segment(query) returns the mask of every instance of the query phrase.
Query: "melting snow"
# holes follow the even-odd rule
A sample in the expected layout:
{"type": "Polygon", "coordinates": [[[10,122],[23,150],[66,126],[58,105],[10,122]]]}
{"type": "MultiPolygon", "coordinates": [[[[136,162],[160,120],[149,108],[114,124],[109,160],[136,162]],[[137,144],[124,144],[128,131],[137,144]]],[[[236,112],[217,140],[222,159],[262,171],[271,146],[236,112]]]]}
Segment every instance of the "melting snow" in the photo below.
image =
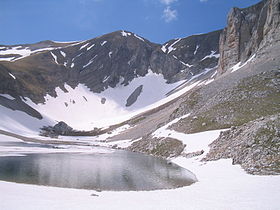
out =
{"type": "Polygon", "coordinates": [[[83,69],[92,64],[94,60],[97,56],[96,54],[87,64],[83,66],[83,69]]]}
{"type": "Polygon", "coordinates": [[[211,77],[211,79],[215,77],[217,74],[218,73],[217,70],[216,70],[211,77]]]}
{"type": "Polygon", "coordinates": [[[50,52],[52,56],[54,59],[55,63],[59,65],[58,60],[57,62],[57,57],[54,53],[50,52]]]}
{"type": "Polygon", "coordinates": [[[193,66],[193,65],[188,64],[183,62],[184,61],[180,61],[180,63],[181,63],[189,68],[193,66]]]}
{"type": "MultiPolygon", "coordinates": [[[[47,50],[52,50],[56,48],[45,48],[39,49],[32,51],[27,47],[23,48],[22,46],[16,46],[18,47],[13,47],[10,49],[2,50],[0,51],[0,55],[19,55],[22,56],[13,60],[13,61],[24,58],[25,57],[30,56],[31,54],[47,50]]],[[[5,58],[6,61],[8,61],[8,58],[5,58]]],[[[13,56],[14,59],[15,56],[13,56]]],[[[12,59],[9,60],[12,61],[12,59]]]]}
{"type": "Polygon", "coordinates": [[[82,45],[79,50],[81,50],[89,45],[89,43],[85,43],[87,44],[82,45]]]}
{"type": "Polygon", "coordinates": [[[15,80],[17,78],[11,73],[8,74],[15,80]]]}
{"type": "Polygon", "coordinates": [[[202,59],[200,60],[202,61],[208,58],[213,58],[211,57],[219,58],[220,56],[220,54],[216,54],[215,55],[216,51],[211,51],[211,54],[206,56],[202,59]]]}
{"type": "Polygon", "coordinates": [[[34,118],[25,113],[21,111],[15,110],[16,111],[7,108],[3,106],[0,106],[0,111],[1,115],[0,120],[0,129],[3,130],[18,134],[23,134],[23,135],[32,137],[33,136],[37,136],[39,131],[41,127],[48,125],[54,125],[55,121],[50,120],[49,118],[45,116],[44,119],[40,120],[36,118],[34,118]]]}
{"type": "Polygon", "coordinates": [[[8,99],[12,100],[16,99],[8,94],[0,94],[0,96],[2,96],[8,99]]]}
{"type": "Polygon", "coordinates": [[[108,41],[103,41],[100,45],[102,46],[106,44],[107,42],[108,41]]]}
{"type": "Polygon", "coordinates": [[[7,58],[0,58],[0,61],[11,61],[16,57],[9,57],[7,58]]]}
{"type": "MultiPolygon", "coordinates": [[[[55,89],[57,95],[56,99],[48,95],[45,98],[46,103],[37,105],[28,99],[27,98],[27,103],[35,109],[42,113],[50,119],[65,122],[74,128],[82,130],[89,130],[95,127],[101,127],[122,122],[142,112],[159,106],[179,96],[197,85],[197,83],[190,85],[167,97],[166,94],[181,84],[183,81],[173,84],[167,84],[162,75],[155,74],[150,71],[145,77],[139,77],[134,79],[126,86],[122,85],[123,79],[122,77],[115,88],[109,88],[100,93],[92,93],[88,88],[81,84],[80,84],[74,89],[67,85],[64,85],[68,92],[64,92],[59,88],[55,89]],[[135,103],[131,107],[126,107],[126,100],[140,84],[144,86],[142,92],[135,103]],[[106,98],[106,104],[101,104],[100,102],[102,98],[106,98]],[[67,102],[68,106],[66,108],[64,103],[67,102]],[[74,99],[75,103],[71,103],[74,99]]],[[[104,81],[108,79],[104,77],[104,81]]]]}
{"type": "Polygon", "coordinates": [[[61,55],[64,57],[66,57],[66,53],[62,51],[60,51],[61,55]]]}
{"type": "Polygon", "coordinates": [[[91,49],[91,48],[95,46],[95,44],[90,45],[92,46],[87,47],[87,51],[91,49]]]}
{"type": "Polygon", "coordinates": [[[168,44],[168,43],[164,45],[161,47],[161,49],[165,54],[167,50],[166,46],[168,45],[168,44]]]}
{"type": "Polygon", "coordinates": [[[79,57],[83,54],[85,53],[81,53],[79,54],[72,59],[72,61],[73,61],[79,57]]]}
{"type": "Polygon", "coordinates": [[[241,62],[238,63],[232,67],[231,68],[231,72],[234,72],[238,70],[246,65],[250,62],[255,58],[256,54],[255,54],[249,58],[245,63],[241,64],[241,62]]]}
{"type": "Polygon", "coordinates": [[[124,37],[126,37],[131,35],[131,33],[123,31],[122,30],[121,35],[124,37]]]}
{"type": "Polygon", "coordinates": [[[196,55],[200,46],[198,45],[197,44],[195,51],[194,50],[194,55],[196,55]]]}
{"type": "Polygon", "coordinates": [[[111,56],[113,52],[111,50],[108,54],[111,59],[111,56]]]}
{"type": "Polygon", "coordinates": [[[168,49],[168,54],[173,51],[177,49],[172,46],[175,46],[180,40],[181,42],[181,38],[175,41],[174,42],[174,43],[169,46],[168,49]]]}
{"type": "Polygon", "coordinates": [[[135,37],[144,42],[146,41],[141,37],[136,34],[134,34],[135,37]]]}
{"type": "Polygon", "coordinates": [[[110,77],[111,76],[106,76],[103,80],[102,82],[105,83],[110,77]]]}

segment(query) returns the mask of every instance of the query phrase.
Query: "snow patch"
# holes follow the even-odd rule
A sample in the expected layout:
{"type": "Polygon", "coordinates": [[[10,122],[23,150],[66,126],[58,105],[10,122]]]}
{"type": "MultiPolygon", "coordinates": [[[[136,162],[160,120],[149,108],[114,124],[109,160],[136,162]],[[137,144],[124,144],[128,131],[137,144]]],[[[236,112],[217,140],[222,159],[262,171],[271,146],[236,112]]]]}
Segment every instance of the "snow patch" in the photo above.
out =
{"type": "Polygon", "coordinates": [[[14,57],[8,57],[6,58],[0,58],[0,61],[11,61],[16,58],[14,57]]]}
{"type": "Polygon", "coordinates": [[[8,94],[0,94],[0,96],[4,97],[11,100],[14,100],[15,98],[8,94]]]}
{"type": "Polygon", "coordinates": [[[94,44],[90,45],[92,46],[87,47],[87,51],[94,47],[96,45],[94,44]]]}
{"type": "Polygon", "coordinates": [[[167,51],[168,54],[173,51],[177,49],[172,46],[175,46],[180,40],[181,42],[181,38],[179,39],[175,41],[173,41],[175,42],[168,47],[168,53],[167,51]]]}
{"type": "Polygon", "coordinates": [[[106,44],[107,42],[108,41],[103,41],[100,45],[102,46],[106,44]]]}
{"type": "Polygon", "coordinates": [[[161,47],[161,49],[165,54],[167,50],[166,46],[167,48],[168,43],[164,45],[161,47]]]}
{"type": "Polygon", "coordinates": [[[62,51],[60,51],[61,55],[64,57],[66,57],[66,53],[62,51]]]}
{"type": "Polygon", "coordinates": [[[135,37],[144,42],[146,41],[141,37],[136,34],[134,34],[135,37]]]}
{"type": "Polygon", "coordinates": [[[196,55],[200,46],[201,45],[197,45],[195,51],[194,50],[194,55],[196,55]]]}
{"type": "Polygon", "coordinates": [[[193,65],[188,64],[183,62],[183,61],[180,60],[180,63],[183,64],[183,65],[189,67],[187,68],[191,68],[193,65]]]}
{"type": "Polygon", "coordinates": [[[111,77],[110,76],[106,76],[103,80],[102,82],[105,83],[107,81],[109,81],[107,80],[111,77]]]}
{"type": "Polygon", "coordinates": [[[121,31],[121,35],[124,37],[130,36],[131,34],[131,33],[123,31],[121,31]]]}
{"type": "Polygon", "coordinates": [[[55,62],[55,63],[59,65],[58,61],[57,60],[57,56],[52,52],[49,53],[52,55],[52,56],[55,62]]]}
{"type": "Polygon", "coordinates": [[[231,72],[234,72],[240,69],[249,63],[255,58],[256,54],[255,54],[249,58],[245,63],[241,64],[241,62],[238,63],[232,67],[231,68],[231,72]]]}
{"type": "Polygon", "coordinates": [[[111,59],[111,57],[113,52],[111,50],[108,54],[111,59]]]}
{"type": "Polygon", "coordinates": [[[208,58],[214,58],[212,57],[219,58],[220,56],[220,54],[216,54],[215,55],[216,51],[211,51],[211,53],[210,54],[206,56],[202,59],[200,60],[202,61],[208,58]]]}
{"type": "Polygon", "coordinates": [[[15,80],[17,78],[11,73],[8,74],[15,80]]]}
{"type": "Polygon", "coordinates": [[[83,66],[83,69],[87,67],[92,64],[94,60],[97,56],[96,54],[87,64],[83,66]]]}
{"type": "Polygon", "coordinates": [[[12,47],[8,49],[0,51],[0,55],[20,55],[20,57],[19,58],[15,58],[15,56],[11,56],[16,59],[3,58],[0,60],[11,61],[15,61],[23,58],[26,57],[30,56],[32,54],[39,52],[45,51],[49,51],[57,48],[43,48],[35,50],[32,51],[29,47],[22,48],[24,47],[20,46],[15,46],[17,47],[12,47]]]}
{"type": "Polygon", "coordinates": [[[81,50],[89,45],[89,43],[85,43],[87,44],[82,45],[79,50],[81,50]]]}

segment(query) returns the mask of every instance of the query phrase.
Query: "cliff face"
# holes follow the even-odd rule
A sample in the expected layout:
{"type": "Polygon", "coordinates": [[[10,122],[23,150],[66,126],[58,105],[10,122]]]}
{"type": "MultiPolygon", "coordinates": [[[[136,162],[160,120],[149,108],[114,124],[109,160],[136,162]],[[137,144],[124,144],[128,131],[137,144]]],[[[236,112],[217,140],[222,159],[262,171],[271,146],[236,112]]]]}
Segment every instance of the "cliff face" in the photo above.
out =
{"type": "Polygon", "coordinates": [[[280,0],[270,0],[268,5],[267,12],[267,18],[264,27],[263,31],[265,38],[263,42],[261,43],[261,47],[263,47],[269,44],[270,46],[272,42],[279,42],[280,40],[280,0]]]}
{"type": "Polygon", "coordinates": [[[253,6],[244,9],[234,8],[229,12],[228,18],[228,22],[227,26],[223,31],[220,37],[220,41],[219,46],[220,50],[219,71],[220,75],[228,70],[234,65],[239,62],[243,62],[253,55],[260,49],[271,44],[273,39],[273,43],[279,41],[280,0],[265,0],[253,6]]]}

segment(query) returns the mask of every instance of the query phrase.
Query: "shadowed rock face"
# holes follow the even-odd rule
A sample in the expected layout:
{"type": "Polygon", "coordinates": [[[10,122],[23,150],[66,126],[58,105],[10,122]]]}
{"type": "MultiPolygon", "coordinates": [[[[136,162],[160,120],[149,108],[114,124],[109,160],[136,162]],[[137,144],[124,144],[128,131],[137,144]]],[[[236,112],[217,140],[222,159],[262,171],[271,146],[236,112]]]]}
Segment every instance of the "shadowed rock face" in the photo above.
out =
{"type": "Polygon", "coordinates": [[[143,85],[140,85],[140,86],[136,88],[132,94],[128,97],[126,105],[127,107],[132,105],[132,104],[136,102],[137,99],[141,93],[143,88],[143,85]]]}
{"type": "Polygon", "coordinates": [[[220,42],[219,46],[220,48],[219,73],[221,74],[225,72],[238,62],[243,62],[253,55],[259,50],[264,47],[269,46],[272,42],[278,42],[280,39],[280,32],[279,28],[280,16],[279,6],[280,2],[279,0],[264,0],[259,3],[253,6],[244,9],[234,8],[229,12],[228,17],[228,22],[227,26],[223,31],[220,38],[220,42]]]}

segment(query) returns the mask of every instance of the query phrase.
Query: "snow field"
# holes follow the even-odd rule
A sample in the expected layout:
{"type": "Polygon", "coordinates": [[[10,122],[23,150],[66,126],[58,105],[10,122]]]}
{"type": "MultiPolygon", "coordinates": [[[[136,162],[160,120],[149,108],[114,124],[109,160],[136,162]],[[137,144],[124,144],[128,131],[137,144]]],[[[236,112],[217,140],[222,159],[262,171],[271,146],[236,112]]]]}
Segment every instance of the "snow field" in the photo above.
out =
{"type": "MultiPolygon", "coordinates": [[[[246,174],[239,166],[233,166],[230,159],[226,159],[204,163],[200,162],[201,157],[196,157],[188,159],[181,157],[172,160],[172,161],[192,171],[198,177],[198,182],[190,186],[171,190],[146,191],[132,192],[97,192],[90,190],[82,190],[40,186],[12,183],[0,181],[0,209],[11,210],[17,209],[20,210],[33,209],[50,210],[71,209],[75,210],[100,209],[110,209],[114,210],[121,209],[149,209],[153,210],[158,209],[165,209],[180,210],[184,209],[193,210],[225,210],[223,209],[232,210],[262,210],[264,209],[275,210],[279,209],[280,202],[278,198],[279,194],[280,176],[256,176],[246,174]]],[[[214,140],[220,131],[210,131],[187,136],[184,141],[188,145],[201,145],[193,150],[206,148],[206,144],[198,142],[202,139],[209,143],[214,140]]]]}

